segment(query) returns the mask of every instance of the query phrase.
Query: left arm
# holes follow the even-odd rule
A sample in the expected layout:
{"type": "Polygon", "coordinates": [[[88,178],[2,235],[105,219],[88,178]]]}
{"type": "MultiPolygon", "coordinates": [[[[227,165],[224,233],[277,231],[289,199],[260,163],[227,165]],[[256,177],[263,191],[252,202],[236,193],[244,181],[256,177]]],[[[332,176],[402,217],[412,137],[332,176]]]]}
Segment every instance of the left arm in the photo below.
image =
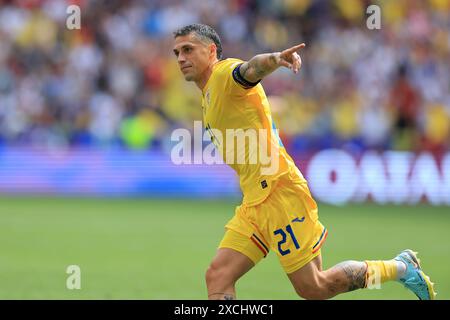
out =
{"type": "Polygon", "coordinates": [[[251,83],[256,83],[277,69],[277,68],[282,66],[291,69],[295,73],[297,73],[301,67],[302,63],[300,55],[296,52],[306,46],[304,43],[300,44],[280,52],[269,53],[256,55],[256,56],[241,65],[239,70],[242,77],[247,81],[251,83]]]}

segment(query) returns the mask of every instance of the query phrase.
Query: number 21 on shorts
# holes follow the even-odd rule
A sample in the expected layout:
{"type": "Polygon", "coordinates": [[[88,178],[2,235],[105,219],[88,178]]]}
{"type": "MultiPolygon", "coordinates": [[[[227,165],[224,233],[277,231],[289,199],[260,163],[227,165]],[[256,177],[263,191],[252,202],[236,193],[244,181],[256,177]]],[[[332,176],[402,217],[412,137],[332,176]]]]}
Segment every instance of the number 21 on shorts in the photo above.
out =
{"type": "Polygon", "coordinates": [[[296,249],[300,249],[300,246],[297,240],[290,224],[283,228],[275,230],[274,232],[274,236],[281,235],[281,239],[278,243],[278,249],[281,255],[283,256],[290,253],[292,251],[289,249],[283,250],[282,246],[286,243],[287,239],[287,235],[285,231],[283,230],[285,229],[290,236],[294,244],[296,249]]]}

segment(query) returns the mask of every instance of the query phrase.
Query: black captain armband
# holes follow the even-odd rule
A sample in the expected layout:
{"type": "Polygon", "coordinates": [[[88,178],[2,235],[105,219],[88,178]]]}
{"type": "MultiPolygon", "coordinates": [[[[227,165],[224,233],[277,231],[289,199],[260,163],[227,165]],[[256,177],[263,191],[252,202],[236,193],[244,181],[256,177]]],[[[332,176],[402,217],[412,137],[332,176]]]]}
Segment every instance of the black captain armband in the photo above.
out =
{"type": "Polygon", "coordinates": [[[249,89],[257,85],[261,80],[258,81],[253,83],[248,81],[241,75],[240,71],[240,67],[241,67],[243,63],[241,63],[233,69],[232,74],[234,81],[246,89],[249,89]]]}

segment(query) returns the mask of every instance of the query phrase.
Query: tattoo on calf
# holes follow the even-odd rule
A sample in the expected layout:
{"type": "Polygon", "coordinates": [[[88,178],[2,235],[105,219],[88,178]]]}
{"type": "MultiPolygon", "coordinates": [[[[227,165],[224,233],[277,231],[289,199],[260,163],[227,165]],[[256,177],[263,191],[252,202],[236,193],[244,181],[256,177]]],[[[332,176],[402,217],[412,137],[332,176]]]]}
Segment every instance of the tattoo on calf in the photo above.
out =
{"type": "Polygon", "coordinates": [[[367,267],[364,263],[356,261],[346,261],[334,266],[337,268],[342,270],[346,277],[348,281],[348,291],[353,291],[357,289],[363,288],[365,287],[367,267]]]}

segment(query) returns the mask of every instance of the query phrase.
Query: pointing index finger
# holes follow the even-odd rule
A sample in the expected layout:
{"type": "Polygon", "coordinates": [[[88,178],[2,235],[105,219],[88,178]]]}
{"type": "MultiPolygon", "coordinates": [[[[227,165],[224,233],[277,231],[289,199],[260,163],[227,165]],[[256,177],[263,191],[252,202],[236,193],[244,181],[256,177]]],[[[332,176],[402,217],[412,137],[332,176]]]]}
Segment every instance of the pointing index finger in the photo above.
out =
{"type": "Polygon", "coordinates": [[[287,50],[289,53],[293,53],[306,46],[306,44],[304,43],[302,43],[298,45],[292,47],[287,50]]]}

